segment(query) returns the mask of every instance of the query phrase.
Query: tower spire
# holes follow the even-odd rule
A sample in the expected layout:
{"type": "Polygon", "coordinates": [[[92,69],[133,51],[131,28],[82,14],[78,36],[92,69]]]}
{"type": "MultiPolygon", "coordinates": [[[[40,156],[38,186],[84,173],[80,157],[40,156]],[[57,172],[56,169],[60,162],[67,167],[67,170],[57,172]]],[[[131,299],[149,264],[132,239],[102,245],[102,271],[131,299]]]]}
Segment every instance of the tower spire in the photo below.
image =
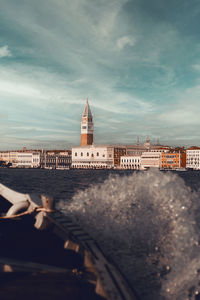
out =
{"type": "Polygon", "coordinates": [[[86,101],[86,105],[84,109],[83,116],[82,114],[81,131],[81,146],[92,145],[93,141],[93,133],[94,129],[93,122],[93,118],[89,104],[88,99],[87,97],[86,101]]]}
{"type": "Polygon", "coordinates": [[[87,97],[86,104],[83,114],[83,117],[89,117],[90,118],[91,117],[92,119],[92,114],[90,108],[88,100],[88,99],[87,97]]]}

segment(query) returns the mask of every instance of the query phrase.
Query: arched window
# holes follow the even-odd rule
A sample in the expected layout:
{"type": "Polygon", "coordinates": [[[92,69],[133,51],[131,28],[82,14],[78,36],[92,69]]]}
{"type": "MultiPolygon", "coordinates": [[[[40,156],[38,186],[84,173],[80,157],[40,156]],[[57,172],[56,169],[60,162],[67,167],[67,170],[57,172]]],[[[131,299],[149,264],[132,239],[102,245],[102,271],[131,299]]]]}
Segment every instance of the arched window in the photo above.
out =
{"type": "Polygon", "coordinates": [[[81,156],[83,156],[83,153],[81,151],[81,156]]]}
{"type": "Polygon", "coordinates": [[[77,156],[77,152],[75,152],[75,156],[77,156]]]}

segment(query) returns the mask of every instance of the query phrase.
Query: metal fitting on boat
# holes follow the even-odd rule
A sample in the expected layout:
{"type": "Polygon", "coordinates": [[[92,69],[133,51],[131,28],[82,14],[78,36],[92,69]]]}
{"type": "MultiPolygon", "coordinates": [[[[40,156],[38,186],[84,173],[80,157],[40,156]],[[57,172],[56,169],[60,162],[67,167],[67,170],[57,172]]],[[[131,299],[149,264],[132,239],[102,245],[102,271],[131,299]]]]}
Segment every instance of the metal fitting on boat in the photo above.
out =
{"type": "Polygon", "coordinates": [[[54,207],[54,199],[45,195],[41,195],[42,209],[44,209],[45,210],[41,210],[35,217],[36,221],[34,225],[36,229],[42,230],[47,229],[50,223],[48,219],[46,217],[48,213],[53,211],[54,207]]]}

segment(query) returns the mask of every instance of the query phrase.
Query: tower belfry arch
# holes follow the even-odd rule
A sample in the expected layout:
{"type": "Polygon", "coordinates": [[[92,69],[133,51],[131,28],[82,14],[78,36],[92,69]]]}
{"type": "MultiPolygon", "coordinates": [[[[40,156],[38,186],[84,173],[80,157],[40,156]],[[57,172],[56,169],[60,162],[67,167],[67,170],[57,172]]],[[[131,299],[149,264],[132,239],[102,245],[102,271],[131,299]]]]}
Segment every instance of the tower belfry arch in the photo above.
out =
{"type": "Polygon", "coordinates": [[[81,146],[93,145],[93,135],[94,129],[93,118],[89,104],[88,99],[86,101],[86,105],[84,109],[83,116],[82,114],[81,131],[81,146]]]}

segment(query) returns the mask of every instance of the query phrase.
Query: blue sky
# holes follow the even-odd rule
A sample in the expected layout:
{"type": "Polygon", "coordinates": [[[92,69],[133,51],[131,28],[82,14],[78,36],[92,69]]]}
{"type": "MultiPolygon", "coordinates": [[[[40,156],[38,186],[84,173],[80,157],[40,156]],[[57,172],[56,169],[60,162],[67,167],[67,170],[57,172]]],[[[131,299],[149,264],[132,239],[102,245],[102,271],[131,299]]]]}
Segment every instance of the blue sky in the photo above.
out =
{"type": "Polygon", "coordinates": [[[159,138],[161,143],[173,145],[200,145],[199,131],[200,123],[200,1],[194,0],[95,0],[43,0],[0,0],[0,142],[0,150],[21,148],[22,146],[44,148],[67,148],[80,143],[80,122],[86,99],[88,97],[94,118],[95,130],[95,143],[121,143],[132,144],[136,142],[138,135],[143,141],[148,135],[153,142],[159,138]]]}

